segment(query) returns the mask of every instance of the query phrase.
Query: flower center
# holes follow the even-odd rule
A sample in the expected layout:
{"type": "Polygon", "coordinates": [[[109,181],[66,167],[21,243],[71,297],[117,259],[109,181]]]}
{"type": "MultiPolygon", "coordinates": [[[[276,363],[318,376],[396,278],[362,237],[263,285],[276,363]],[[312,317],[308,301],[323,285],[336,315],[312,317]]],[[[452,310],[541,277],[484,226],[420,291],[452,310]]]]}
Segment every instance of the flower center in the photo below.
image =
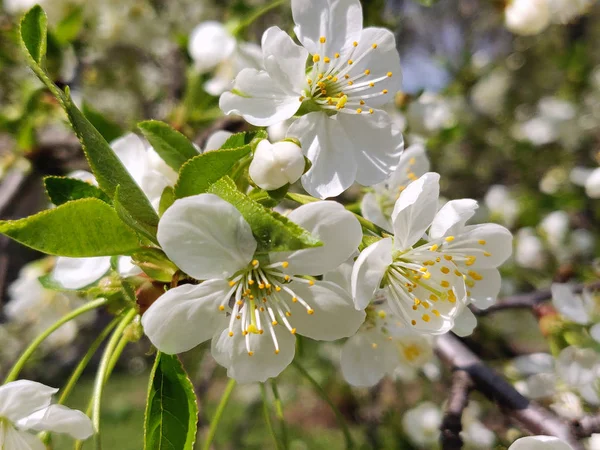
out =
{"type": "Polygon", "coordinates": [[[233,276],[229,281],[230,290],[219,307],[220,311],[230,310],[225,314],[230,314],[229,329],[229,336],[233,337],[236,332],[241,332],[245,338],[248,355],[253,356],[254,352],[251,347],[250,334],[257,334],[262,335],[267,329],[273,342],[275,354],[279,354],[280,350],[275,330],[276,326],[283,324],[291,334],[296,334],[296,329],[291,325],[292,315],[290,304],[298,303],[306,309],[307,314],[311,315],[315,313],[314,309],[300,296],[294,290],[294,283],[303,283],[313,287],[315,281],[288,275],[283,271],[289,266],[288,262],[278,262],[262,267],[259,261],[255,259],[240,273],[233,276]]]}
{"type": "Polygon", "coordinates": [[[368,100],[388,94],[388,89],[382,89],[376,85],[393,76],[393,72],[380,69],[374,72],[360,64],[363,59],[372,52],[377,51],[379,43],[373,43],[365,48],[355,41],[347,45],[342,49],[332,55],[324,55],[325,50],[326,36],[321,36],[320,43],[323,51],[312,56],[312,64],[307,71],[307,84],[302,96],[298,99],[302,102],[309,99],[318,105],[321,109],[354,114],[374,114],[374,109],[368,105],[368,100]]]}

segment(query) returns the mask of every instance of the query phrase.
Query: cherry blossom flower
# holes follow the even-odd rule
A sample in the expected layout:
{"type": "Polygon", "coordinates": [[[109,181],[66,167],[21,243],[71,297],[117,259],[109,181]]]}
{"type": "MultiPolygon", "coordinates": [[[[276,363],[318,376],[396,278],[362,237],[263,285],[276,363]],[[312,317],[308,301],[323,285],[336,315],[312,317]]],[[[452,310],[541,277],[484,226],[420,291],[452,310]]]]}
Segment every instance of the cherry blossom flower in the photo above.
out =
{"type": "Polygon", "coordinates": [[[93,434],[92,424],[89,418],[80,411],[71,409],[62,405],[51,404],[51,398],[58,390],[33,381],[25,380],[19,380],[0,386],[0,448],[14,450],[43,450],[47,447],[31,432],[47,431],[67,434],[76,439],[81,440],[86,439],[93,434]]]}
{"type": "Polygon", "coordinates": [[[356,251],[362,237],[361,227],[355,217],[338,203],[320,202],[304,205],[291,212],[288,218],[306,229],[323,242],[322,247],[286,252],[256,253],[257,243],[247,222],[232,205],[212,194],[201,194],[177,200],[162,216],[158,230],[158,240],[168,257],[189,275],[204,282],[197,284],[184,284],[168,291],[152,304],[142,318],[145,332],[156,347],[166,353],[180,353],[212,338],[212,353],[217,362],[228,369],[228,375],[240,382],[264,381],[279,374],[294,358],[296,333],[318,340],[332,340],[353,335],[364,320],[365,312],[354,309],[351,297],[335,283],[307,278],[325,273],[337,267],[356,251]]]}
{"type": "Polygon", "coordinates": [[[481,308],[486,308],[494,302],[500,288],[500,277],[497,267],[511,255],[512,236],[508,230],[498,224],[464,225],[475,213],[478,204],[473,200],[465,199],[450,201],[438,211],[439,177],[438,173],[427,173],[409,185],[400,195],[392,213],[394,236],[382,239],[366,248],[357,259],[352,275],[352,292],[356,307],[362,309],[368,305],[377,289],[381,286],[385,289],[390,309],[410,328],[423,333],[442,334],[453,328],[458,317],[463,314],[454,331],[462,335],[470,333],[475,323],[473,315],[465,306],[470,302],[481,308]]]}
{"type": "Polygon", "coordinates": [[[544,30],[550,24],[551,18],[551,13],[549,0],[511,0],[508,4],[505,10],[505,25],[511,32],[522,35],[532,35],[537,34],[544,30]]]}
{"type": "Polygon", "coordinates": [[[518,439],[510,446],[508,450],[572,450],[572,447],[560,439],[552,436],[529,436],[518,439]]]}
{"type": "Polygon", "coordinates": [[[302,184],[311,195],[322,198],[338,195],[355,181],[364,185],[372,185],[383,181],[396,167],[403,147],[402,135],[386,112],[377,108],[391,102],[401,85],[400,62],[393,33],[383,28],[362,28],[362,8],[359,0],[293,0],[292,5],[295,33],[302,45],[298,45],[279,27],[270,27],[262,36],[262,51],[264,70],[244,69],[237,76],[232,90],[223,94],[220,99],[220,106],[226,114],[241,114],[251,125],[270,126],[290,118],[298,113],[304,114],[290,126],[286,136],[299,139],[304,153],[312,163],[312,167],[302,178],[302,184]]]}
{"type": "Polygon", "coordinates": [[[440,431],[440,427],[442,422],[442,412],[438,405],[427,401],[421,403],[416,407],[405,412],[401,422],[404,430],[410,439],[416,444],[424,448],[430,448],[438,443],[440,431]]]}
{"type": "Polygon", "coordinates": [[[300,148],[296,143],[288,141],[283,141],[272,144],[266,139],[258,143],[255,151],[253,159],[249,167],[249,174],[253,181],[261,188],[267,190],[275,190],[287,184],[291,184],[295,182],[300,178],[304,171],[305,165],[305,161],[300,148]]]}

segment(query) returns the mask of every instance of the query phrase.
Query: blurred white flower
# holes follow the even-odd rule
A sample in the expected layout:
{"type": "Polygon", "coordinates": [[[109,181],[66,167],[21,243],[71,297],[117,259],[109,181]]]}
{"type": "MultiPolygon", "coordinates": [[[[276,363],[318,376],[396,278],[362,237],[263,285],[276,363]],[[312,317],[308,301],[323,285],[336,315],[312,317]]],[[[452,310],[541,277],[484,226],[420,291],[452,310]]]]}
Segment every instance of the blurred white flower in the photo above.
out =
{"type": "Polygon", "coordinates": [[[462,430],[460,435],[464,443],[465,449],[470,450],[487,450],[492,449],[496,440],[495,434],[480,421],[479,418],[481,414],[481,406],[475,401],[471,400],[463,412],[461,420],[462,424],[462,430]]]}
{"type": "Polygon", "coordinates": [[[558,256],[566,256],[564,251],[567,251],[565,243],[570,227],[569,228],[570,221],[569,216],[565,211],[559,210],[546,215],[542,220],[539,225],[545,239],[553,253],[558,256]]]}
{"type": "Polygon", "coordinates": [[[404,413],[402,420],[403,429],[409,438],[416,444],[424,448],[432,449],[436,447],[439,440],[440,428],[442,421],[442,412],[438,405],[431,402],[422,402],[417,407],[410,409],[404,413]]]}
{"type": "Polygon", "coordinates": [[[585,183],[585,188],[587,195],[591,198],[600,198],[600,168],[593,171],[587,179],[585,183]]]}
{"type": "Polygon", "coordinates": [[[218,130],[211,134],[210,134],[205,143],[202,152],[205,152],[214,150],[218,150],[234,133],[224,130],[218,130]]]}
{"type": "Polygon", "coordinates": [[[271,27],[265,31],[262,38],[262,49],[264,70],[244,69],[237,76],[232,90],[221,95],[220,107],[227,114],[241,114],[251,125],[270,126],[290,118],[300,110],[305,113],[290,126],[286,135],[300,140],[303,152],[312,163],[312,167],[302,178],[303,187],[313,196],[323,198],[339,195],[355,181],[363,185],[371,185],[381,182],[396,168],[403,146],[402,135],[385,111],[376,108],[392,102],[395,94],[401,87],[400,62],[393,33],[383,28],[362,28],[362,6],[358,0],[331,3],[308,0],[292,0],[292,12],[295,24],[295,33],[302,45],[298,45],[279,27],[271,27]]]}
{"type": "Polygon", "coordinates": [[[506,96],[512,81],[510,72],[503,68],[499,68],[482,77],[473,87],[470,95],[474,108],[481,113],[492,117],[500,114],[503,110],[506,96]]]}
{"type": "Polygon", "coordinates": [[[72,409],[62,405],[51,404],[51,398],[58,390],[33,381],[25,380],[19,380],[0,386],[0,447],[7,450],[42,450],[47,447],[33,433],[41,431],[48,431],[67,434],[75,439],[82,440],[89,438],[93,433],[92,421],[80,411],[72,409]]]}
{"type": "Polygon", "coordinates": [[[204,84],[204,88],[209,94],[217,96],[231,88],[234,79],[240,71],[246,68],[262,69],[262,55],[260,47],[256,44],[238,41],[223,24],[215,21],[208,21],[200,24],[191,32],[188,45],[188,51],[196,69],[200,74],[214,70],[214,76],[204,84]]]}
{"type": "MultiPolygon", "coordinates": [[[[551,287],[552,295],[552,302],[557,311],[570,320],[581,325],[587,325],[591,323],[598,317],[600,312],[593,293],[589,289],[584,289],[581,294],[575,294],[569,284],[553,283],[551,287]]],[[[590,335],[600,343],[600,324],[596,324],[590,330],[590,335]]]]}
{"type": "Polygon", "coordinates": [[[506,186],[497,184],[490,187],[484,197],[484,202],[490,213],[490,219],[493,221],[499,221],[508,227],[512,227],[515,223],[519,213],[519,205],[517,201],[506,186]]]}
{"type": "Polygon", "coordinates": [[[254,259],[257,243],[248,224],[236,208],[213,194],[201,194],[177,200],[164,214],[159,223],[157,239],[168,257],[190,276],[204,281],[200,284],[185,284],[169,290],[150,306],[142,317],[143,328],[153,344],[161,351],[172,354],[186,351],[212,338],[212,354],[218,363],[227,368],[229,376],[240,382],[264,381],[279,374],[294,358],[296,332],[313,339],[329,341],[354,335],[364,320],[365,313],[354,308],[349,294],[334,283],[304,278],[300,275],[316,276],[335,269],[356,251],[362,237],[360,224],[352,214],[336,202],[316,202],[301,206],[290,213],[288,218],[306,229],[323,242],[323,247],[287,252],[272,252],[264,259],[254,259]]]}
{"type": "Polygon", "coordinates": [[[553,21],[556,22],[565,24],[588,12],[595,0],[549,0],[553,21]]]}
{"type": "Polygon", "coordinates": [[[42,5],[44,4],[44,0],[3,0],[2,6],[4,10],[8,13],[12,15],[17,15],[25,12],[37,4],[42,5]]]}
{"type": "Polygon", "coordinates": [[[534,230],[528,226],[519,230],[516,235],[515,256],[514,254],[515,261],[519,266],[530,269],[540,270],[544,268],[547,261],[547,257],[542,240],[536,235],[534,230]]]}
{"type": "Polygon", "coordinates": [[[305,166],[305,161],[301,149],[296,143],[288,141],[282,141],[272,144],[267,139],[260,141],[256,148],[253,159],[249,167],[249,174],[251,178],[258,187],[267,190],[275,190],[287,184],[293,184],[302,176],[305,166]]]}
{"type": "Polygon", "coordinates": [[[522,35],[532,35],[537,34],[544,30],[550,24],[551,16],[550,6],[548,0],[510,0],[505,10],[505,25],[511,32],[522,35]]]}
{"type": "Polygon", "coordinates": [[[424,92],[417,100],[410,103],[406,115],[410,131],[414,133],[428,135],[437,131],[454,127],[457,123],[457,104],[447,97],[430,92],[424,92]]]}
{"type": "Polygon", "coordinates": [[[552,436],[529,436],[518,439],[510,446],[508,450],[573,450],[572,447],[560,439],[552,436]]]}

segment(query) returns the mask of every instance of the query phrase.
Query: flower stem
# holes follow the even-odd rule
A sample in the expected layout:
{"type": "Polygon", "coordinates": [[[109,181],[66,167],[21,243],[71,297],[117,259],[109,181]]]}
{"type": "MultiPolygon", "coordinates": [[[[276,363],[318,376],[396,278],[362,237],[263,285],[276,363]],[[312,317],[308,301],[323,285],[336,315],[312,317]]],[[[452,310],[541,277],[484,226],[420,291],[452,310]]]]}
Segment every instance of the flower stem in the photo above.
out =
{"type": "Polygon", "coordinates": [[[272,10],[278,7],[284,3],[284,0],[276,0],[271,3],[266,5],[262,8],[257,10],[254,14],[250,15],[247,19],[238,24],[233,31],[232,34],[237,37],[245,28],[249,26],[255,21],[263,15],[272,10]]]}
{"type": "Polygon", "coordinates": [[[280,424],[281,434],[281,439],[284,450],[287,450],[289,445],[288,440],[288,436],[287,429],[284,417],[282,404],[275,379],[272,379],[271,382],[272,391],[275,399],[275,412],[280,424]]]}
{"type": "MultiPolygon", "coordinates": [[[[387,235],[391,234],[389,232],[380,227],[353,211],[349,211],[352,212],[359,222],[363,228],[372,232],[380,236],[387,235]]],[[[291,200],[304,205],[305,204],[311,203],[319,201],[319,200],[308,195],[291,193],[287,193],[286,197],[291,200]]]]}
{"type": "Polygon", "coordinates": [[[273,439],[278,450],[282,450],[282,445],[276,434],[274,429],[272,423],[270,415],[269,406],[266,389],[264,383],[260,383],[260,387],[263,404],[263,413],[266,425],[273,439]]]}
{"type": "Polygon", "coordinates": [[[101,400],[104,386],[107,381],[111,371],[110,362],[117,355],[116,351],[120,339],[126,327],[135,317],[137,313],[136,309],[132,308],[123,315],[117,327],[111,337],[104,352],[97,371],[92,399],[92,422],[95,433],[95,449],[101,450],[100,429],[100,420],[101,400]]]}
{"type": "Polygon", "coordinates": [[[109,301],[103,297],[90,302],[76,309],[63,317],[40,334],[27,348],[15,364],[5,379],[5,384],[16,380],[20,372],[29,359],[46,338],[63,325],[81,315],[89,311],[104,305],[109,301]]]}
{"type": "Polygon", "coordinates": [[[232,393],[236,383],[235,379],[230,379],[221,398],[221,399],[214,416],[210,424],[210,427],[202,448],[204,450],[210,450],[210,447],[215,436],[218,425],[232,393]]]}
{"type": "Polygon", "coordinates": [[[292,363],[301,375],[309,381],[319,395],[330,407],[334,413],[339,426],[341,427],[346,443],[346,448],[350,449],[354,448],[354,442],[352,438],[348,427],[341,413],[331,400],[323,389],[313,377],[309,374],[307,370],[303,367],[295,360],[292,363]]]}

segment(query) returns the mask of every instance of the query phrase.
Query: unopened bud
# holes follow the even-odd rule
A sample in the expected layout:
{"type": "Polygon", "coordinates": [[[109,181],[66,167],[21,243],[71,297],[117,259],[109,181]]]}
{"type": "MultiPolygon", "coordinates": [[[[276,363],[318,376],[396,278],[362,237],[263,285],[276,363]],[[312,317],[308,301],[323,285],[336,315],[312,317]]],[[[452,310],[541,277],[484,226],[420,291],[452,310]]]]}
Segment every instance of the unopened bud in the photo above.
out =
{"type": "Polygon", "coordinates": [[[263,140],[257,145],[253,160],[249,168],[249,174],[253,181],[261,188],[267,190],[275,190],[287,184],[296,182],[302,175],[304,171],[305,165],[304,157],[300,148],[297,144],[288,141],[284,141],[272,144],[267,140],[263,140]]]}

